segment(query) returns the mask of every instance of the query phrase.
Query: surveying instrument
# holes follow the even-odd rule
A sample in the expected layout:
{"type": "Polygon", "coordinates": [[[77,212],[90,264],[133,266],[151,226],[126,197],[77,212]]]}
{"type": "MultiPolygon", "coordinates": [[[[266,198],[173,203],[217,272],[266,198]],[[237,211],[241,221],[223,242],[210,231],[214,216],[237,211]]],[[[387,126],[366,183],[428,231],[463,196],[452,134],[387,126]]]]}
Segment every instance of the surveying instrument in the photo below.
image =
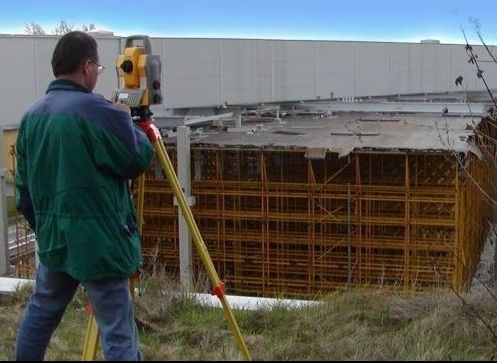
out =
{"type": "MultiPolygon", "coordinates": [[[[131,110],[131,115],[135,124],[145,131],[153,145],[154,150],[167,177],[168,181],[192,236],[193,241],[213,287],[212,294],[219,298],[237,344],[240,351],[247,360],[252,360],[251,356],[244,341],[233,313],[227,301],[225,294],[225,287],[218,276],[182,189],[160,134],[155,127],[150,127],[154,122],[149,105],[160,104],[162,100],[160,79],[161,71],[161,62],[159,56],[152,54],[149,36],[136,35],[126,38],[124,53],[117,57],[116,68],[119,81],[119,88],[113,92],[113,101],[127,104],[131,110]],[[136,41],[141,41],[141,45],[136,45],[136,41]]],[[[88,310],[90,317],[87,325],[86,336],[81,360],[95,360],[100,336],[99,329],[90,305],[88,310]]],[[[136,205],[139,234],[142,235],[145,177],[143,173],[138,179],[138,191],[136,205]]],[[[130,277],[130,286],[132,297],[134,293],[134,278],[130,277]]]]}

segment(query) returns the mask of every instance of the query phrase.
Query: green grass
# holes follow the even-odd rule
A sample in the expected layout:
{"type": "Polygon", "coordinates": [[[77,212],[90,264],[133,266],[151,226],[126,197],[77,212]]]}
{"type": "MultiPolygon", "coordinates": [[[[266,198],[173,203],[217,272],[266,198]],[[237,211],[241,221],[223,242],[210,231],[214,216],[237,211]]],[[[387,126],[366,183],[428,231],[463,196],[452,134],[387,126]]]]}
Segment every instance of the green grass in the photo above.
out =
{"type": "MultiPolygon", "coordinates": [[[[497,355],[497,345],[490,330],[497,330],[496,301],[489,295],[464,295],[465,305],[454,293],[447,291],[413,294],[358,289],[330,294],[322,299],[322,304],[296,309],[287,308],[282,305],[270,310],[233,310],[248,349],[255,360],[491,360],[497,355]],[[489,325],[488,329],[476,315],[475,311],[489,325]]],[[[243,360],[221,309],[199,306],[187,296],[179,292],[178,287],[161,274],[146,277],[142,282],[143,294],[135,298],[135,313],[140,331],[140,344],[145,360],[243,360]]],[[[85,297],[79,293],[69,307],[59,328],[52,339],[46,356],[48,360],[80,360],[83,345],[87,318],[84,312],[85,297]]],[[[0,359],[7,360],[12,357],[16,326],[30,291],[23,290],[0,302],[0,359]]],[[[99,360],[104,358],[99,351],[99,360]]]]}

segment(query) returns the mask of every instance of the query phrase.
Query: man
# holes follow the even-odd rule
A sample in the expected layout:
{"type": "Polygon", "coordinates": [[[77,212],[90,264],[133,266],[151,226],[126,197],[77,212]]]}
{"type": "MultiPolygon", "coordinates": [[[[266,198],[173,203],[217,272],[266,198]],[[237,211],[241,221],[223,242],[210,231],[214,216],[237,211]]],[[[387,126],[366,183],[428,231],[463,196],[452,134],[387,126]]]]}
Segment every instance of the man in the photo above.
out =
{"type": "Polygon", "coordinates": [[[137,177],[149,166],[153,153],[152,146],[145,133],[133,124],[128,106],[109,102],[99,95],[92,93],[99,74],[103,69],[100,65],[96,41],[86,33],[75,31],[62,36],[55,47],[51,64],[56,79],[49,86],[45,96],[29,108],[22,119],[17,140],[18,169],[16,174],[17,206],[36,234],[40,264],[37,270],[35,290],[27,306],[18,331],[15,354],[17,360],[43,360],[48,343],[66,308],[81,283],[89,295],[101,335],[104,355],[107,360],[140,360],[137,329],[134,321],[132,300],[127,278],[141,266],[140,238],[137,232],[135,213],[127,180],[137,177]]]}

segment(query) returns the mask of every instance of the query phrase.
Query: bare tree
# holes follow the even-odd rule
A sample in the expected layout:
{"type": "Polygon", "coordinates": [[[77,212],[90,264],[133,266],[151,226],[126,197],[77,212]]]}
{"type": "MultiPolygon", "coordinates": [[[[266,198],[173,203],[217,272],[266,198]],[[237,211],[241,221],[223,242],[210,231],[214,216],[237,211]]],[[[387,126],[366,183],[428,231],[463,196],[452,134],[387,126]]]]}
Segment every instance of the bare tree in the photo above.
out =
{"type": "Polygon", "coordinates": [[[44,30],[39,24],[32,22],[30,24],[26,24],[24,28],[26,33],[32,35],[46,35],[45,31],[44,30]]]}
{"type": "MultiPolygon", "coordinates": [[[[69,23],[62,19],[60,23],[50,34],[63,35],[69,32],[77,29],[74,24],[69,23]]],[[[25,33],[32,35],[46,35],[47,33],[38,23],[32,22],[25,25],[25,33]]],[[[87,25],[85,24],[82,25],[80,30],[87,32],[97,29],[96,28],[93,22],[87,25]]]]}
{"type": "MultiPolygon", "coordinates": [[[[463,27],[461,23],[461,31],[465,41],[465,48],[468,58],[468,63],[474,66],[477,78],[482,82],[489,97],[494,107],[490,107],[479,124],[466,125],[470,129],[474,130],[474,141],[481,151],[483,162],[497,165],[497,102],[488,83],[481,65],[483,63],[497,63],[497,60],[485,42],[481,33],[481,26],[477,19],[470,18],[469,20],[473,25],[475,31],[485,50],[491,58],[488,60],[482,59],[476,52],[476,50],[470,43],[463,27]]],[[[495,185],[491,184],[486,187],[472,175],[465,167],[465,161],[458,157],[453,149],[454,155],[459,164],[459,169],[470,182],[479,190],[481,197],[491,210],[495,211],[497,207],[497,189],[495,185]]],[[[491,319],[482,314],[480,307],[476,304],[472,304],[467,301],[464,296],[460,294],[451,285],[451,289],[462,302],[464,307],[468,308],[468,312],[475,316],[491,334],[494,341],[497,342],[497,332],[494,327],[489,323],[491,319]]],[[[494,269],[487,271],[493,275],[488,281],[479,277],[477,270],[474,277],[489,295],[493,301],[497,302],[497,296],[495,293],[494,269]]],[[[490,231],[488,236],[490,245],[497,243],[495,222],[490,215],[488,222],[490,231]]],[[[463,76],[459,75],[455,80],[455,85],[461,87],[464,81],[463,76]]],[[[445,128],[444,132],[448,137],[449,128],[445,119],[445,128]]],[[[493,258],[495,264],[495,256],[493,258]]]]}
{"type": "Polygon", "coordinates": [[[60,23],[60,25],[54,29],[53,33],[56,35],[63,35],[70,32],[74,30],[74,24],[68,24],[65,20],[61,20],[60,23]]]}
{"type": "Polygon", "coordinates": [[[92,23],[88,24],[90,25],[84,25],[82,26],[82,30],[86,32],[91,31],[96,29],[94,24],[92,23]]]}

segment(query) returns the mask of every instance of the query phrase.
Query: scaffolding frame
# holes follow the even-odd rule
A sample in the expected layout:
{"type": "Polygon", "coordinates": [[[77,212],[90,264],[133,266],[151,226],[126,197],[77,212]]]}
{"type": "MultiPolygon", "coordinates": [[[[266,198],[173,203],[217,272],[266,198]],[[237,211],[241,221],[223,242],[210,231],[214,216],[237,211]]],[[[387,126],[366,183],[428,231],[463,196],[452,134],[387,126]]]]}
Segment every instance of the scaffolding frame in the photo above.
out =
{"type": "MultiPolygon", "coordinates": [[[[328,152],[323,160],[305,159],[305,150],[284,150],[256,148],[227,148],[198,144],[192,146],[192,193],[197,198],[193,212],[216,269],[225,280],[230,293],[261,296],[287,296],[310,297],[353,286],[370,286],[403,289],[422,289],[451,286],[461,291],[466,289],[478,263],[488,229],[489,205],[481,196],[480,187],[490,193],[493,164],[470,153],[463,155],[450,152],[416,151],[357,151],[344,158],[328,152]]],[[[162,176],[153,167],[147,172],[143,253],[147,258],[165,265],[172,271],[179,271],[177,212],[173,206],[172,194],[162,176]]],[[[201,267],[198,258],[194,263],[197,270],[201,267]]],[[[174,159],[174,147],[168,147],[174,159]]]]}
{"type": "MultiPolygon", "coordinates": [[[[34,278],[36,266],[35,243],[33,236],[34,233],[31,231],[27,222],[23,216],[16,210],[14,218],[16,240],[15,241],[15,252],[10,259],[13,266],[13,275],[18,278],[23,278],[27,279],[34,278]]],[[[9,169],[9,173],[11,174],[14,181],[16,173],[17,165],[16,150],[15,145],[9,145],[9,153],[12,160],[12,169],[9,169]]],[[[17,200],[17,192],[15,187],[14,190],[14,199],[17,200]]]]}

